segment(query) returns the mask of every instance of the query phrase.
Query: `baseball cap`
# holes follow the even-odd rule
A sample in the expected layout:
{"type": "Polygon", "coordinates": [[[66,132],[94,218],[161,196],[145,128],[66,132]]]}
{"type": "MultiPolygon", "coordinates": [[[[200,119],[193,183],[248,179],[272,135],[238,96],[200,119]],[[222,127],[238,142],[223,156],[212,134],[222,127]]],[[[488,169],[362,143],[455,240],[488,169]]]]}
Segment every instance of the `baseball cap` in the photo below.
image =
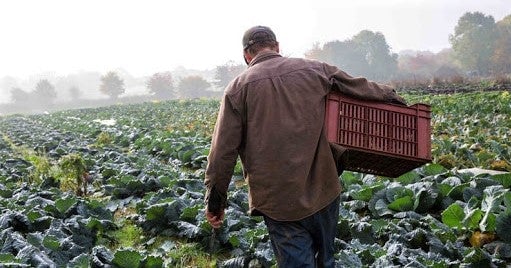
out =
{"type": "Polygon", "coordinates": [[[254,26],[246,31],[243,36],[242,44],[244,50],[256,43],[267,41],[277,41],[274,33],[269,27],[265,26],[254,26]]]}

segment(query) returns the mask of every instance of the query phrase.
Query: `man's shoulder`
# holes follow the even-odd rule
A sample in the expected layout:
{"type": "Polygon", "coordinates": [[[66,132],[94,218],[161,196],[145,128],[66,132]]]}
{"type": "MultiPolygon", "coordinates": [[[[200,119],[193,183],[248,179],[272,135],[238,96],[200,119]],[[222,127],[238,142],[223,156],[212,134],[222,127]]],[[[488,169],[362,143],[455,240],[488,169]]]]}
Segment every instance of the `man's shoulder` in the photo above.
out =
{"type": "Polygon", "coordinates": [[[293,62],[301,63],[305,64],[316,65],[323,65],[324,63],[324,62],[314,59],[302,57],[285,57],[285,59],[290,61],[293,62]]]}
{"type": "Polygon", "coordinates": [[[305,69],[309,69],[321,72],[325,69],[326,64],[320,61],[312,59],[296,57],[280,57],[278,58],[274,58],[250,67],[245,70],[230,82],[225,91],[226,94],[234,94],[238,92],[248,84],[272,77],[283,75],[291,72],[305,69]]]}

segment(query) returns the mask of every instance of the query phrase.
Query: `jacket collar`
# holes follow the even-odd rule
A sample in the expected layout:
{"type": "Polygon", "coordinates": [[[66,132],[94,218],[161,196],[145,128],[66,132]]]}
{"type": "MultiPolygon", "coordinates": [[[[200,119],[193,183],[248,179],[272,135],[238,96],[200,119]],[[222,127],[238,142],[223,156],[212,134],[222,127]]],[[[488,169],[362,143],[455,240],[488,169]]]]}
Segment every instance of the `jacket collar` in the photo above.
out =
{"type": "Polygon", "coordinates": [[[258,54],[253,58],[248,67],[250,67],[256,64],[267,60],[270,59],[278,57],[282,57],[280,54],[274,51],[266,51],[258,54]]]}

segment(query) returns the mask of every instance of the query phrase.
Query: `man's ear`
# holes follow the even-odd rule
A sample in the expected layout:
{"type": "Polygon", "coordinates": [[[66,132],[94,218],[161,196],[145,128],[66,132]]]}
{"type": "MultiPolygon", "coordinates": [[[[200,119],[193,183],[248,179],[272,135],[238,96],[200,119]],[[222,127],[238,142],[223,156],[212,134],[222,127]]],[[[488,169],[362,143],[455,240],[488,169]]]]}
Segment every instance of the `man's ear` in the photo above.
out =
{"type": "Polygon", "coordinates": [[[248,52],[246,49],[243,53],[244,59],[246,64],[249,65],[253,58],[248,52]]]}
{"type": "Polygon", "coordinates": [[[276,46],[276,52],[279,53],[280,53],[279,44],[277,41],[276,46]]]}

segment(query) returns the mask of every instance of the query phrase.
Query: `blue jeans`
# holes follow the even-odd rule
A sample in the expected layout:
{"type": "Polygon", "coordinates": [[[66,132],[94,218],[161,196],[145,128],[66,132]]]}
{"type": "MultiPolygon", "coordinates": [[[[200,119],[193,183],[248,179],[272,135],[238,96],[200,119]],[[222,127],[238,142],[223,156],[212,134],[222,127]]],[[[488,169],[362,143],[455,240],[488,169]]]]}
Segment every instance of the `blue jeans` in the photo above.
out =
{"type": "Polygon", "coordinates": [[[284,268],[307,267],[335,267],[334,252],[335,254],[334,242],[339,214],[340,197],[337,197],[331,204],[314,214],[298,221],[276,221],[264,215],[265,223],[267,227],[272,245],[277,261],[278,267],[284,268]]]}

